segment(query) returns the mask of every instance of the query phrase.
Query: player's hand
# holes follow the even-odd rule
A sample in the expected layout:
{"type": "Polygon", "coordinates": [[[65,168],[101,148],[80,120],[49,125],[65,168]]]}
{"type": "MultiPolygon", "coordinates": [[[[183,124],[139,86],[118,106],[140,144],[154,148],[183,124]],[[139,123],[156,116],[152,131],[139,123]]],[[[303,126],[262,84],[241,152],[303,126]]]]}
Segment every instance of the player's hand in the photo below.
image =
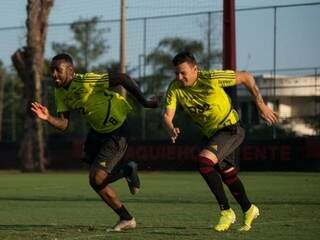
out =
{"type": "Polygon", "coordinates": [[[146,107],[149,108],[155,108],[159,107],[159,103],[160,103],[159,99],[155,96],[153,97],[151,97],[148,101],[147,99],[146,107]]]}
{"type": "Polygon", "coordinates": [[[169,133],[172,143],[175,143],[177,138],[180,133],[180,129],[175,127],[170,129],[169,128],[169,133]]]}
{"type": "Polygon", "coordinates": [[[269,126],[270,125],[277,123],[279,120],[279,115],[278,113],[274,111],[266,105],[262,105],[264,106],[261,106],[259,110],[260,110],[260,114],[261,118],[265,120],[269,126]]]}
{"type": "Polygon", "coordinates": [[[44,106],[37,102],[32,102],[31,104],[31,108],[32,112],[36,114],[37,116],[38,117],[43,120],[48,120],[48,119],[50,115],[48,109],[44,106]]]}

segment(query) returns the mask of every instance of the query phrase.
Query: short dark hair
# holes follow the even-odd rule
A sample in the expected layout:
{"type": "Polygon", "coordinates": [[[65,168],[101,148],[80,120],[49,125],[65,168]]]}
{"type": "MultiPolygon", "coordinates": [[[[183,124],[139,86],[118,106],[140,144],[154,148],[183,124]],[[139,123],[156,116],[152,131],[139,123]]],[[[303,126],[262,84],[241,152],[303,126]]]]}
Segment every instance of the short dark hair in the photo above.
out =
{"type": "Polygon", "coordinates": [[[172,62],[174,66],[177,66],[185,62],[195,65],[197,64],[196,60],[192,53],[191,53],[188,51],[184,51],[179,53],[173,58],[172,62]]]}
{"type": "Polygon", "coordinates": [[[64,60],[66,62],[71,64],[72,66],[73,64],[73,60],[71,56],[69,54],[65,53],[61,53],[59,54],[58,54],[52,58],[52,61],[64,60]]]}

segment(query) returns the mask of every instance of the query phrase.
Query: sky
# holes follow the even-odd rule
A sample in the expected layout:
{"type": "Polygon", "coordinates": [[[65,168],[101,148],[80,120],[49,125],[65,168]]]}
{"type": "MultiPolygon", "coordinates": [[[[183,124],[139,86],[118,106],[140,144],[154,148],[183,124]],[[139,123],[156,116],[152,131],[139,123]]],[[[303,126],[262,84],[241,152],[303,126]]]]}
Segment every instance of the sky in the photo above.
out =
{"type": "MultiPolygon", "coordinates": [[[[320,5],[297,8],[278,8],[277,13],[276,62],[278,68],[320,67],[320,48],[318,44],[320,40],[320,29],[318,25],[320,21],[320,5]]],[[[273,9],[252,11],[239,11],[236,16],[237,22],[237,66],[241,69],[248,70],[271,69],[273,65],[274,54],[273,21],[273,9]]],[[[127,19],[134,18],[159,16],[176,14],[204,12],[221,10],[223,6],[223,0],[148,0],[127,0],[127,19]]],[[[112,20],[119,19],[120,5],[120,0],[56,0],[50,15],[49,24],[62,23],[69,23],[82,18],[88,18],[99,15],[103,20],[112,20]]],[[[15,50],[25,44],[25,33],[23,29],[4,30],[9,27],[25,26],[26,13],[26,0],[1,0],[0,15],[0,59],[7,65],[11,65],[10,56],[15,50]]],[[[311,3],[320,3],[320,1],[304,0],[236,0],[236,9],[292,4],[311,3]]],[[[186,28],[184,35],[188,36],[193,30],[192,25],[200,23],[171,22],[157,25],[161,34],[153,34],[147,39],[156,41],[165,34],[172,34],[173,29],[181,29],[186,28]]],[[[48,41],[68,41],[71,37],[69,32],[56,30],[56,32],[48,31],[48,41]]],[[[130,49],[140,49],[139,45],[141,41],[141,28],[131,28],[128,23],[128,31],[131,37],[134,33],[138,36],[134,42],[128,42],[130,49]]],[[[132,58],[127,61],[132,65],[137,64],[139,53],[131,53],[132,58]]],[[[109,53],[110,58],[118,58],[118,50],[115,46],[109,53]]],[[[46,50],[46,56],[53,54],[48,43],[46,50]]],[[[194,31],[193,35],[201,34],[194,31]]],[[[147,50],[152,51],[151,46],[147,50]]]]}

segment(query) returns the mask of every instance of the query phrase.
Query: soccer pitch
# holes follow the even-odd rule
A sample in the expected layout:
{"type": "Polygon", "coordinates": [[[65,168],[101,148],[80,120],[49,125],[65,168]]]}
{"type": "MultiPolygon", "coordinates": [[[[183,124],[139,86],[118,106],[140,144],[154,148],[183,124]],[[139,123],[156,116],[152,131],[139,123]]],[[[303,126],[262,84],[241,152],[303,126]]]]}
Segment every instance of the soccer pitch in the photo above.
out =
{"type": "Polygon", "coordinates": [[[113,185],[118,192],[120,197],[135,217],[138,225],[136,229],[120,233],[108,232],[107,229],[112,227],[117,221],[117,217],[98,197],[89,187],[87,173],[83,172],[53,172],[42,174],[22,174],[18,172],[0,171],[0,239],[46,240],[111,239],[154,240],[179,239],[183,240],[196,239],[200,240],[213,239],[243,239],[250,240],[273,239],[289,240],[296,239],[306,240],[313,239],[319,239],[320,231],[320,173],[249,172],[241,172],[240,176],[246,186],[249,197],[260,209],[261,215],[254,223],[251,231],[247,233],[240,233],[236,231],[242,220],[242,215],[238,206],[228,192],[231,204],[237,215],[237,221],[228,232],[218,233],[212,230],[212,225],[217,222],[219,213],[217,205],[211,193],[200,176],[197,172],[144,172],[140,174],[142,188],[138,195],[131,196],[126,183],[123,179],[113,185]]]}

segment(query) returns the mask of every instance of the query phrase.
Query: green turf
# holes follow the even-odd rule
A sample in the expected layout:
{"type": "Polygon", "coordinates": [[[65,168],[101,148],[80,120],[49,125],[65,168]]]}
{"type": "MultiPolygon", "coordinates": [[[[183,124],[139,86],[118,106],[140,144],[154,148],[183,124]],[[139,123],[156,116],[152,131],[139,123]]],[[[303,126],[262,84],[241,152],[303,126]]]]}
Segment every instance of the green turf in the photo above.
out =
{"type": "Polygon", "coordinates": [[[270,240],[319,239],[320,231],[320,173],[241,173],[241,177],[247,189],[248,195],[260,207],[261,215],[255,222],[251,232],[247,233],[239,233],[235,230],[240,226],[242,216],[239,208],[232,199],[231,204],[239,219],[231,230],[225,233],[217,233],[212,230],[212,226],[218,219],[218,210],[215,201],[204,182],[196,172],[141,172],[142,190],[136,197],[130,195],[125,181],[120,181],[114,185],[123,201],[136,218],[138,225],[137,229],[121,233],[114,233],[105,231],[117,221],[115,214],[109,209],[105,207],[103,203],[89,187],[86,173],[65,173],[23,174],[16,172],[2,172],[0,174],[0,240],[14,240],[19,239],[28,240],[63,239],[67,240],[98,239],[119,239],[154,240],[179,239],[183,240],[196,239],[202,240],[211,239],[252,239],[257,240],[266,239],[270,240]]]}

